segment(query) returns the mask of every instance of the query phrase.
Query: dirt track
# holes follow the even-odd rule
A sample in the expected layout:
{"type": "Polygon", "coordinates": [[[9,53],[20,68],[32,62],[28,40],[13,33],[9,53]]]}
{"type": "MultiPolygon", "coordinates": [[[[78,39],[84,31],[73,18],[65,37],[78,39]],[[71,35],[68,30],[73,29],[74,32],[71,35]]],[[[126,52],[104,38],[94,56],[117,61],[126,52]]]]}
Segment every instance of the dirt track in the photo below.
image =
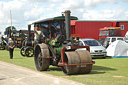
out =
{"type": "Polygon", "coordinates": [[[53,76],[43,73],[38,72],[22,67],[7,63],[0,61],[0,85],[82,85],[82,84],[69,80],[58,77],[53,76]]]}

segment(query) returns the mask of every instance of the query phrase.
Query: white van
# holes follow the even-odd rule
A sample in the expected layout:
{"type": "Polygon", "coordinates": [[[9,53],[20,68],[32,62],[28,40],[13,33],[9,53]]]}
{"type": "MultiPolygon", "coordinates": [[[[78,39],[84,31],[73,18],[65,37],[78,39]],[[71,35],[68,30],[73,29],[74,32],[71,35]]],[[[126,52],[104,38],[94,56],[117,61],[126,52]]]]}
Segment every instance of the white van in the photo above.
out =
{"type": "Polygon", "coordinates": [[[103,45],[106,49],[112,42],[113,42],[117,40],[124,40],[124,37],[107,37],[104,42],[103,45]]]}

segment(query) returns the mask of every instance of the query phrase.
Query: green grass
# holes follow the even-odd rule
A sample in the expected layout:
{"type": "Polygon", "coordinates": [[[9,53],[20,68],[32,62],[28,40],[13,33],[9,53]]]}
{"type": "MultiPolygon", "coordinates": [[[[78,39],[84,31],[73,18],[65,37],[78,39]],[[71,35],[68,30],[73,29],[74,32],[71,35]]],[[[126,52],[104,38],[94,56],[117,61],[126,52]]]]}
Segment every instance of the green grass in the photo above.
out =
{"type": "MultiPolygon", "coordinates": [[[[68,79],[78,82],[88,85],[128,85],[128,58],[108,58],[106,59],[92,59],[96,62],[93,66],[92,72],[89,74],[76,75],[72,75],[68,76],[63,74],[63,72],[62,72],[60,67],[50,66],[50,69],[47,71],[42,71],[45,73],[53,75],[62,77],[68,79]]],[[[15,49],[14,54],[14,59],[10,59],[9,56],[9,52],[4,50],[0,50],[0,61],[4,61],[7,62],[21,66],[26,67],[30,69],[36,70],[34,62],[34,58],[32,57],[24,57],[20,55],[20,53],[19,49],[15,49]]]]}

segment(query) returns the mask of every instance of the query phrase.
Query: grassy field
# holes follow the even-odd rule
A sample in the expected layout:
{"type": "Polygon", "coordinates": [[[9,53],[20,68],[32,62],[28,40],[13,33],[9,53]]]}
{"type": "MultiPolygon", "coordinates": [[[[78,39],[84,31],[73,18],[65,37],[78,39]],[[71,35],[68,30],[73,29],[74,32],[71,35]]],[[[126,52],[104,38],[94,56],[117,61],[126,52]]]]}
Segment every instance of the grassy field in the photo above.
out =
{"type": "MultiPolygon", "coordinates": [[[[76,75],[69,75],[71,76],[64,75],[62,71],[61,72],[61,68],[57,67],[50,66],[50,69],[47,71],[42,71],[45,73],[50,74],[56,76],[58,76],[68,79],[85,84],[86,85],[128,85],[128,58],[108,58],[106,59],[92,59],[96,62],[93,66],[92,72],[90,74],[76,75]]],[[[4,61],[7,62],[21,66],[26,67],[30,69],[36,70],[34,62],[34,58],[33,57],[29,57],[31,58],[21,56],[20,53],[19,49],[15,49],[14,54],[14,59],[10,59],[9,56],[9,52],[4,50],[0,50],[0,61],[4,61]]]]}

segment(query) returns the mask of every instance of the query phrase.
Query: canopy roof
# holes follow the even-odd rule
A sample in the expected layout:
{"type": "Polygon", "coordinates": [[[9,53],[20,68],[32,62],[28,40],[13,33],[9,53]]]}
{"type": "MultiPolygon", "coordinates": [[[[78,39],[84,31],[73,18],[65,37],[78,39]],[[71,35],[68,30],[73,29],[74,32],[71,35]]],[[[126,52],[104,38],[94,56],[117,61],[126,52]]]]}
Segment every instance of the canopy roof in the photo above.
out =
{"type": "MultiPolygon", "coordinates": [[[[58,16],[56,17],[50,18],[38,21],[37,21],[32,24],[44,23],[53,22],[60,21],[64,21],[65,20],[65,16],[58,16]]],[[[78,18],[74,16],[70,16],[70,20],[78,20],[78,18]]]]}

